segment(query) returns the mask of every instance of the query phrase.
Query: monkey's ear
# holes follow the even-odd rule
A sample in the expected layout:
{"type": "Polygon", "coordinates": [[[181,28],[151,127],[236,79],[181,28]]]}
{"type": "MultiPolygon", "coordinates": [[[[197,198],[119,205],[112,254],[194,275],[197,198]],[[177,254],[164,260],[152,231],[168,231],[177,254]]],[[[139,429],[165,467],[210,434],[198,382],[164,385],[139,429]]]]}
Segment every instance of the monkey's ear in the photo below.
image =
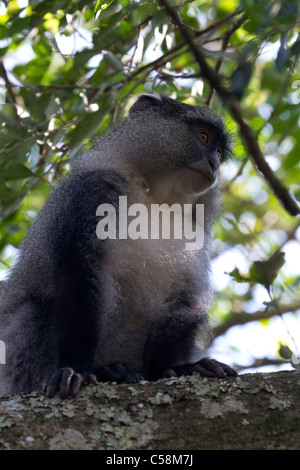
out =
{"type": "Polygon", "coordinates": [[[152,107],[159,106],[161,103],[161,97],[158,95],[147,94],[143,94],[139,96],[139,97],[132,107],[130,108],[129,113],[130,114],[134,113],[135,112],[143,111],[152,107]]]}

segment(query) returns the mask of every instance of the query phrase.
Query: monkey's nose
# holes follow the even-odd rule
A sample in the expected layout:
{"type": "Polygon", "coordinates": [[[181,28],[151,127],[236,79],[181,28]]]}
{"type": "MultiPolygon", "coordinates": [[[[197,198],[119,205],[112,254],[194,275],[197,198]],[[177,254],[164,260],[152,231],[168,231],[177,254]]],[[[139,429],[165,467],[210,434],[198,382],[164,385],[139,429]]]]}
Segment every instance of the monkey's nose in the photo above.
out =
{"type": "Polygon", "coordinates": [[[215,172],[220,168],[220,161],[216,150],[215,152],[213,152],[209,153],[207,157],[207,161],[211,169],[215,172]]]}

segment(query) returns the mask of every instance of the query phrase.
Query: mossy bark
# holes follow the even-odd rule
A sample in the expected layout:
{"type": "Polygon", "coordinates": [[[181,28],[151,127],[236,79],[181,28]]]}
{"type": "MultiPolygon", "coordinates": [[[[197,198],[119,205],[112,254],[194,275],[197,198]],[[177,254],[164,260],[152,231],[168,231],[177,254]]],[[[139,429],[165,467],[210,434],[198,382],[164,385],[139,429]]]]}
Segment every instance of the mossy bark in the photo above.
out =
{"type": "Polygon", "coordinates": [[[267,449],[300,449],[300,371],[283,371],[283,372],[242,375],[236,378],[208,379],[195,375],[176,379],[167,379],[152,383],[144,383],[129,385],[101,384],[97,386],[90,385],[83,388],[76,398],[65,400],[57,398],[49,399],[42,395],[35,393],[2,397],[0,401],[0,449],[28,449],[45,450],[49,449],[156,450],[267,449]]]}

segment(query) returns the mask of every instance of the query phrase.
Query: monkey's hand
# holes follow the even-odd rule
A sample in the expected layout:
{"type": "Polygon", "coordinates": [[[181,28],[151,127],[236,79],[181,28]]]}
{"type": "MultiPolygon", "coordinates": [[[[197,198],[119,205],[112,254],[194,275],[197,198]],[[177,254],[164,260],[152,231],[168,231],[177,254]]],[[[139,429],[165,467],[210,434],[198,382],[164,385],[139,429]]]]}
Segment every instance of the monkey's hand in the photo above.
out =
{"type": "Polygon", "coordinates": [[[237,372],[229,366],[225,364],[209,358],[205,358],[193,364],[189,364],[181,366],[177,366],[171,369],[165,370],[162,375],[162,377],[178,377],[182,375],[190,375],[194,372],[198,372],[201,376],[222,378],[225,376],[238,376],[237,372]]]}
{"type": "Polygon", "coordinates": [[[100,366],[94,370],[98,381],[105,382],[130,383],[137,383],[142,380],[144,380],[143,376],[137,371],[128,364],[126,363],[116,363],[118,362],[105,366],[100,366]]]}
{"type": "Polygon", "coordinates": [[[61,398],[74,397],[79,391],[81,385],[85,385],[89,383],[97,384],[97,380],[95,375],[91,373],[85,371],[77,372],[73,369],[69,367],[63,367],[65,368],[56,369],[47,374],[43,382],[42,387],[43,392],[45,393],[47,397],[53,397],[58,391],[61,398]]]}

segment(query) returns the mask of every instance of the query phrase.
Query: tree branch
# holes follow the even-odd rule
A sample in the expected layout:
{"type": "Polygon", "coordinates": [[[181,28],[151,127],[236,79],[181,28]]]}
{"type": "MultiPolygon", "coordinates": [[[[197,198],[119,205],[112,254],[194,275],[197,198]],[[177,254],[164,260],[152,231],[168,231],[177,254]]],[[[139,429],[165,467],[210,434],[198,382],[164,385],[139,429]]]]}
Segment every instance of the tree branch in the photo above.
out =
{"type": "Polygon", "coordinates": [[[226,321],[220,325],[216,326],[213,330],[214,337],[220,336],[222,335],[233,326],[242,325],[246,324],[250,322],[268,319],[289,312],[293,312],[300,309],[300,302],[295,303],[283,306],[280,306],[280,310],[274,307],[267,310],[262,311],[258,311],[254,313],[250,313],[241,312],[235,313],[226,321]]]}
{"type": "Polygon", "coordinates": [[[208,81],[210,85],[218,94],[234,119],[238,125],[246,147],[258,171],[261,172],[267,182],[288,213],[292,215],[296,215],[300,214],[300,210],[296,202],[286,188],[272,171],[270,167],[264,158],[258,143],[257,138],[255,133],[248,123],[244,120],[240,106],[237,100],[231,94],[228,89],[224,87],[218,74],[208,64],[201,48],[195,44],[192,36],[189,31],[181,21],[175,9],[169,6],[167,0],[160,0],[161,5],[163,5],[170,16],[173,22],[178,28],[193,54],[201,70],[202,76],[208,81]]]}
{"type": "MultiPolygon", "coordinates": [[[[203,450],[258,450],[299,449],[300,396],[299,391],[300,370],[271,373],[243,374],[236,378],[226,377],[221,379],[201,377],[195,373],[191,376],[163,379],[154,383],[148,382],[129,384],[102,383],[97,386],[91,385],[82,388],[78,396],[68,400],[50,399],[38,393],[5,396],[1,398],[0,417],[1,429],[0,450],[102,450],[97,455],[101,467],[110,468],[114,459],[121,459],[115,463],[124,463],[124,455],[135,455],[141,464],[139,468],[144,468],[143,460],[155,464],[163,463],[159,458],[163,459],[167,468],[173,467],[200,468],[203,463],[203,450]]],[[[133,462],[127,461],[127,466],[133,466],[133,462]]]]}

